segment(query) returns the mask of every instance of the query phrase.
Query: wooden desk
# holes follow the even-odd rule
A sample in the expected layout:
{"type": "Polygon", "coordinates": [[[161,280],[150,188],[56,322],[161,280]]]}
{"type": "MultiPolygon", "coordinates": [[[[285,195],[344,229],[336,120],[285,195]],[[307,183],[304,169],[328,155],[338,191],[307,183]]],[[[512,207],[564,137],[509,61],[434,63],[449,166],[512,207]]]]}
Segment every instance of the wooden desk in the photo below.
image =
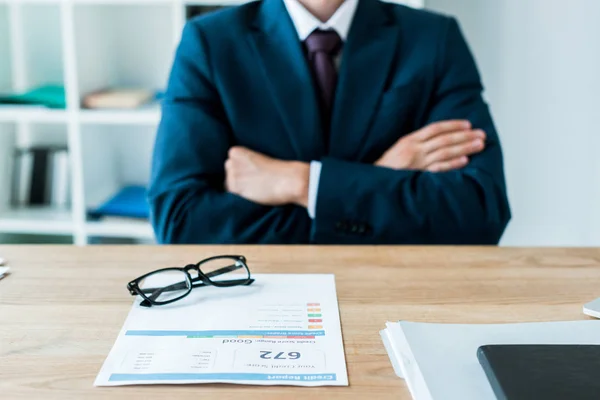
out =
{"type": "Polygon", "coordinates": [[[600,249],[403,248],[398,247],[88,247],[0,247],[0,255],[8,260],[13,274],[0,281],[0,398],[5,399],[121,399],[142,398],[146,400],[235,398],[264,400],[305,398],[410,399],[409,394],[403,381],[395,376],[378,334],[388,320],[404,319],[418,321],[464,323],[514,322],[586,319],[581,310],[584,303],[600,296],[600,249]],[[349,375],[350,387],[340,388],[248,387],[217,385],[94,388],[92,384],[119,331],[133,301],[124,287],[130,279],[156,268],[181,265],[223,252],[247,255],[252,273],[335,273],[349,375]]]}

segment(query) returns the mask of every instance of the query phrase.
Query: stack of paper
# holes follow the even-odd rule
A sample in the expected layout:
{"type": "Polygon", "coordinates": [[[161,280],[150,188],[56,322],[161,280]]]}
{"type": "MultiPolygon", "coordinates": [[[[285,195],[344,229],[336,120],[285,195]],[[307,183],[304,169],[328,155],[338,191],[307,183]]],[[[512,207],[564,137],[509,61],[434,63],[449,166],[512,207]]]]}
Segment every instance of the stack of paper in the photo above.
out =
{"type": "Polygon", "coordinates": [[[600,344],[600,321],[549,322],[539,323],[488,325],[462,325],[416,323],[403,321],[396,323],[387,323],[387,328],[380,333],[397,376],[405,379],[414,400],[460,399],[465,400],[495,400],[496,398],[484,372],[478,361],[477,351],[480,346],[498,344],[600,344]]]}
{"type": "Polygon", "coordinates": [[[584,305],[583,309],[583,313],[591,317],[598,318],[600,318],[600,298],[598,298],[584,305]]]}
{"type": "Polygon", "coordinates": [[[0,279],[4,278],[5,275],[9,272],[10,268],[8,267],[0,267],[0,279]]]}

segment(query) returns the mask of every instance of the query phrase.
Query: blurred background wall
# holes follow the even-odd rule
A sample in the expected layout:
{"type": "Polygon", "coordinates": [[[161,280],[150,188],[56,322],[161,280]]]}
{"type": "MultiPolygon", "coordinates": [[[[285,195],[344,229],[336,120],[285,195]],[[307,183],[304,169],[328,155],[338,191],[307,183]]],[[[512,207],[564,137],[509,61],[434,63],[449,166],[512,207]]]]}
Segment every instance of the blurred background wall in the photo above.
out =
{"type": "Polygon", "coordinates": [[[594,0],[426,0],[427,8],[455,15],[459,20],[476,56],[486,88],[486,96],[491,106],[505,151],[505,167],[513,215],[513,219],[502,241],[504,245],[548,246],[553,245],[600,246],[600,1],[594,0]]]}

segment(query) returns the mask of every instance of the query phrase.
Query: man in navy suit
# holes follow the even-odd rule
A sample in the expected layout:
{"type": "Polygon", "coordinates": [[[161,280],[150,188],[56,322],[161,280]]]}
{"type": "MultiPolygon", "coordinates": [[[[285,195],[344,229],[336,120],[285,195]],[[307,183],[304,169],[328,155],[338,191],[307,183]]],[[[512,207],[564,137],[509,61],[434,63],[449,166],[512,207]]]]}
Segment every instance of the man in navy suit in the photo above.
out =
{"type": "Polygon", "coordinates": [[[472,56],[456,21],[450,17],[375,0],[261,0],[203,16],[187,23],[173,65],[156,142],[149,195],[153,224],[160,243],[368,244],[497,244],[510,218],[500,143],[489,110],[482,98],[482,83],[472,56]]]}

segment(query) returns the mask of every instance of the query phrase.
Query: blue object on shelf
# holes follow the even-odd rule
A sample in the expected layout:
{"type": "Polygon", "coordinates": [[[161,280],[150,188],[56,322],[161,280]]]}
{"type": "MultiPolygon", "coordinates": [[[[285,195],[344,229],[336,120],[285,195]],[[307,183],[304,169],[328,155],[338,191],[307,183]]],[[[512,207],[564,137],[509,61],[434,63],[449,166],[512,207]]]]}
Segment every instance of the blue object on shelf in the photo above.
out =
{"type": "Polygon", "coordinates": [[[106,202],[95,209],[89,211],[87,216],[93,219],[110,216],[146,219],[149,219],[149,205],[147,199],[147,189],[143,186],[126,186],[106,202]]]}

